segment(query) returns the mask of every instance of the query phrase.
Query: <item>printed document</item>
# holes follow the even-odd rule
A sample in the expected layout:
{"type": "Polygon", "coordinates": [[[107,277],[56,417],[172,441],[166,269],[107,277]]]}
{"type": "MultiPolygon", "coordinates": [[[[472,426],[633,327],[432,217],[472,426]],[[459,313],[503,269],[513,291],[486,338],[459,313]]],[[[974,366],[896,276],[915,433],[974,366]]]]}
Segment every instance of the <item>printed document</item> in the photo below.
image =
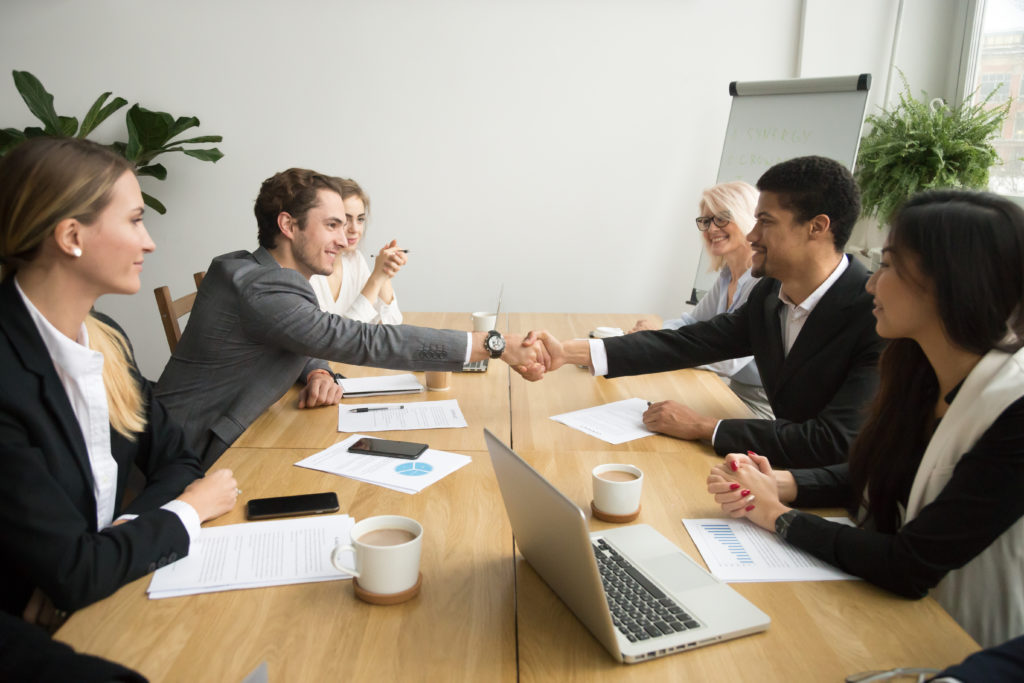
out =
{"type": "Polygon", "coordinates": [[[554,416],[551,419],[612,444],[619,444],[655,434],[644,426],[642,416],[648,407],[648,401],[637,398],[632,398],[611,403],[554,416]]]}
{"type": "Polygon", "coordinates": [[[322,471],[377,485],[404,493],[415,494],[469,463],[473,460],[468,456],[428,448],[415,460],[379,456],[348,452],[348,448],[365,435],[355,434],[322,451],[295,463],[296,466],[322,471]]]}
{"type": "Polygon", "coordinates": [[[424,401],[409,403],[348,404],[339,406],[338,432],[364,432],[467,427],[467,423],[463,415],[456,399],[435,401],[424,401]]]}
{"type": "Polygon", "coordinates": [[[154,574],[148,589],[150,599],[156,599],[201,593],[300,583],[348,579],[351,575],[338,571],[330,562],[331,551],[339,542],[348,543],[354,520],[348,514],[333,514],[282,520],[264,521],[202,528],[198,539],[192,542],[188,556],[157,570],[154,574]]]}
{"type": "MultiPolygon", "coordinates": [[[[827,580],[860,580],[845,573],[823,561],[787,543],[776,535],[745,519],[682,519],[683,523],[713,575],[726,582],[820,581],[827,580]]],[[[831,517],[827,520],[852,526],[852,522],[846,517],[831,517]]]]}
{"type": "Polygon", "coordinates": [[[423,392],[424,388],[410,372],[404,374],[379,376],[371,377],[347,378],[338,379],[337,383],[343,388],[345,398],[368,396],[419,393],[423,392]]]}

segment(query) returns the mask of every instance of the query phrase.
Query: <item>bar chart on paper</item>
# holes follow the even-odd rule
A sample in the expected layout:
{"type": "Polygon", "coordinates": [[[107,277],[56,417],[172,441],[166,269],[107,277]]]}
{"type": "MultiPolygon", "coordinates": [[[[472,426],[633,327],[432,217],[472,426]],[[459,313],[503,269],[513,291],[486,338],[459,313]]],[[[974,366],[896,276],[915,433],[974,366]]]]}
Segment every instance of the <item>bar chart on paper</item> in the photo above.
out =
{"type": "MultiPolygon", "coordinates": [[[[812,581],[821,580],[850,580],[856,578],[783,541],[773,534],[746,520],[708,519],[683,519],[683,523],[713,575],[726,582],[812,581]]],[[[838,523],[851,524],[846,518],[828,518],[838,523]]]]}

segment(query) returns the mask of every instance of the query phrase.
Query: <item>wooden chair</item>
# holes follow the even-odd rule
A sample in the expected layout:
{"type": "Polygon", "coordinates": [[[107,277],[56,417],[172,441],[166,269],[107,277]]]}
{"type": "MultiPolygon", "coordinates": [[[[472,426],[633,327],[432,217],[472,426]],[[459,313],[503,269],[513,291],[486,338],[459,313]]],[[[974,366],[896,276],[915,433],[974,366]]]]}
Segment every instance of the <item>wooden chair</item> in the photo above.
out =
{"type": "MultiPolygon", "coordinates": [[[[178,322],[181,317],[189,313],[192,309],[197,292],[191,293],[177,299],[172,299],[168,286],[161,286],[154,290],[155,297],[162,321],[170,350],[173,354],[182,333],[178,322]]],[[[197,289],[205,275],[205,271],[194,273],[194,279],[197,289]]]]}

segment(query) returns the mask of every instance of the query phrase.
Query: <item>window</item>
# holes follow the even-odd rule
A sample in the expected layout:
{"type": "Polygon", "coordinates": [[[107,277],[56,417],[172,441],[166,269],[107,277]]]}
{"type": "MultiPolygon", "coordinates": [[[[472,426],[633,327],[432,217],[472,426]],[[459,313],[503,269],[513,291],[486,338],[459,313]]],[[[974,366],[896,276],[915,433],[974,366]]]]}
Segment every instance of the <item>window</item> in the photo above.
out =
{"type": "Polygon", "coordinates": [[[1021,97],[1024,92],[1024,3],[1017,0],[986,0],[981,20],[981,29],[976,45],[976,70],[973,84],[967,83],[967,93],[976,88],[974,102],[981,101],[998,88],[989,103],[994,106],[1012,100],[1011,107],[1001,134],[993,143],[1003,162],[990,170],[990,189],[1003,194],[1024,195],[1024,102],[1021,97]]]}

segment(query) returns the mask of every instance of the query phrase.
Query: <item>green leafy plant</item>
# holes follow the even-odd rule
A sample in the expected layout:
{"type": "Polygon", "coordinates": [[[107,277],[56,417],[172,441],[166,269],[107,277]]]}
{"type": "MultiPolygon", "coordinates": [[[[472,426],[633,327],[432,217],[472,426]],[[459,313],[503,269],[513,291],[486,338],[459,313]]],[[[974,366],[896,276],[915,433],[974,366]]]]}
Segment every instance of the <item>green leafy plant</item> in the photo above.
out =
{"type": "Polygon", "coordinates": [[[898,104],[890,110],[866,117],[873,129],[861,142],[857,160],[856,177],[862,193],[862,215],[879,217],[880,224],[887,223],[895,211],[911,194],[928,189],[962,187],[982,190],[988,184],[989,168],[1001,160],[990,141],[998,135],[1010,106],[1010,101],[990,108],[989,101],[998,89],[976,104],[970,104],[971,97],[958,107],[950,108],[944,104],[932,105],[923,91],[924,100],[918,100],[911,93],[902,71],[903,88],[898,104]]]}
{"type": "MultiPolygon", "coordinates": [[[[162,164],[152,162],[156,157],[165,153],[178,152],[203,161],[215,162],[224,156],[217,147],[197,148],[189,146],[223,141],[220,135],[210,135],[181,139],[176,139],[185,131],[200,125],[199,119],[193,116],[175,117],[165,112],[150,111],[135,103],[126,113],[128,140],[115,142],[107,145],[135,164],[138,175],[164,180],[168,172],[162,164]]],[[[39,136],[56,136],[85,138],[114,113],[127,105],[127,100],[117,96],[110,100],[111,92],[102,93],[95,101],[79,124],[78,118],[58,115],[54,106],[54,98],[34,75],[26,71],[14,70],[13,75],[15,85],[30,111],[44,125],[27,127],[21,130],[14,128],[0,129],[0,157],[27,139],[39,136]]],[[[160,214],[167,213],[164,205],[154,197],[143,191],[144,202],[160,214]]]]}

